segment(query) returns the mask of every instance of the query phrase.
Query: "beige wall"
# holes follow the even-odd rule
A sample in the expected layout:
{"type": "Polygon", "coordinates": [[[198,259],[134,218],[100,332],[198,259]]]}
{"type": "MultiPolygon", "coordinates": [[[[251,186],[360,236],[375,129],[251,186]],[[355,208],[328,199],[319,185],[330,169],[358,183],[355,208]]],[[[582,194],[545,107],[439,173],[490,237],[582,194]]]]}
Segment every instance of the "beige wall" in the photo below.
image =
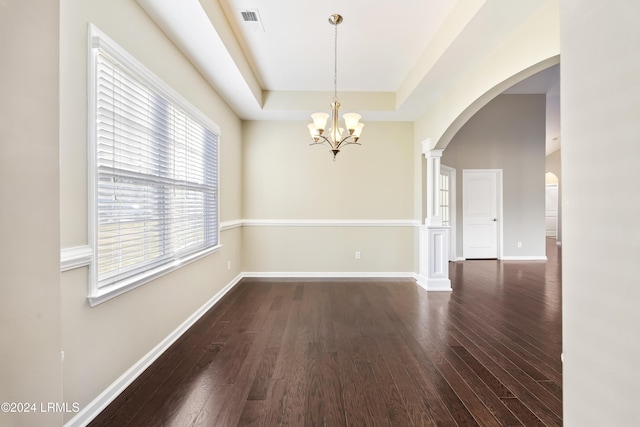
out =
{"type": "MultiPolygon", "coordinates": [[[[124,0],[62,0],[61,8],[60,57],[60,218],[62,248],[87,245],[87,219],[86,158],[87,27],[90,21],[221,127],[220,164],[221,218],[223,222],[239,219],[241,214],[241,162],[241,121],[178,50],[134,1],[124,0]]],[[[92,308],[87,303],[87,268],[80,268],[64,272],[61,279],[62,345],[65,352],[63,387],[65,400],[85,406],[229,283],[241,270],[241,228],[222,231],[220,251],[151,282],[92,308]],[[227,261],[231,261],[232,269],[227,270],[227,261]]]]}
{"type": "Polygon", "coordinates": [[[0,53],[2,60],[0,75],[0,248],[0,402],[36,402],[36,413],[12,414],[0,412],[0,426],[56,426],[62,423],[62,414],[40,412],[40,402],[63,402],[61,379],[62,374],[61,357],[59,249],[58,118],[58,32],[58,1],[8,0],[0,3],[0,53]]]}
{"type": "Polygon", "coordinates": [[[244,240],[245,272],[271,275],[332,275],[350,275],[393,276],[409,274],[414,272],[413,246],[414,231],[412,226],[253,226],[243,228],[244,240]],[[360,252],[361,259],[355,259],[355,251],[360,252]]]}
{"type": "Polygon", "coordinates": [[[503,253],[505,257],[545,257],[545,168],[545,95],[500,95],[484,107],[469,120],[452,140],[444,151],[441,164],[456,168],[457,223],[457,256],[461,258],[463,245],[462,211],[462,169],[503,169],[503,253]],[[517,247],[517,241],[522,242],[522,248],[517,247]]]}
{"type": "Polygon", "coordinates": [[[563,223],[563,333],[564,425],[568,427],[613,426],[640,426],[640,368],[640,284],[638,262],[640,258],[640,153],[640,27],[637,22],[640,11],[640,1],[590,2],[566,0],[561,2],[562,50],[561,83],[563,223]]]}
{"type": "MultiPolygon", "coordinates": [[[[308,131],[304,122],[245,122],[243,128],[243,210],[245,219],[289,222],[302,220],[335,221],[411,221],[413,216],[414,164],[412,124],[407,122],[367,122],[361,140],[362,146],[346,146],[334,162],[327,146],[310,146],[308,131]]],[[[413,230],[405,225],[388,224],[384,226],[362,227],[360,223],[353,226],[336,226],[309,227],[273,225],[244,228],[245,271],[317,272],[364,271],[413,272],[413,230]],[[355,261],[355,251],[361,251],[362,258],[355,261]]]]}

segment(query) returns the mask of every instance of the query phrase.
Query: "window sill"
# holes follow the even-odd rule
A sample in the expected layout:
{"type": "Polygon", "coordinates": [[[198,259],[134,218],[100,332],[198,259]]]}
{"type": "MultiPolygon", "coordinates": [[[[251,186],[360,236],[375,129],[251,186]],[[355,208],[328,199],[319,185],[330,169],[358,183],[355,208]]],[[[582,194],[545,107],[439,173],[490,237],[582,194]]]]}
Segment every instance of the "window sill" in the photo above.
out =
{"type": "Polygon", "coordinates": [[[152,281],[177,269],[207,256],[220,250],[223,246],[220,244],[183,258],[154,269],[146,271],[131,278],[123,280],[111,285],[105,286],[99,289],[92,289],[87,298],[90,306],[94,307],[100,304],[138,287],[152,281]]]}

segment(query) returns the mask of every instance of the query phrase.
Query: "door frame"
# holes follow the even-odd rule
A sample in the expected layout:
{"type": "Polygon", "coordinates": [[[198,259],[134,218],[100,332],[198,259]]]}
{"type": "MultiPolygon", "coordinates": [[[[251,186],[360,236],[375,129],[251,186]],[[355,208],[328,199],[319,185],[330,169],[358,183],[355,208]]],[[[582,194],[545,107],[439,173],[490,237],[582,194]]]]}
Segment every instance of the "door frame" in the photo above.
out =
{"type": "MultiPolygon", "coordinates": [[[[464,208],[465,204],[464,201],[465,193],[464,195],[465,176],[470,172],[491,172],[496,174],[496,204],[497,202],[496,210],[498,218],[497,225],[497,259],[501,261],[504,257],[503,248],[503,225],[504,221],[503,208],[503,169],[462,169],[462,181],[461,185],[462,193],[462,232],[463,249],[464,247],[464,240],[466,237],[464,231],[464,208]]],[[[464,260],[464,250],[462,254],[464,260]]]]}
{"type": "Polygon", "coordinates": [[[553,235],[549,235],[546,229],[546,224],[545,227],[545,237],[553,237],[557,242],[558,238],[559,218],[559,209],[560,205],[559,196],[559,186],[557,182],[552,184],[545,184],[545,222],[547,217],[546,212],[548,211],[546,208],[547,195],[547,191],[551,188],[555,188],[556,194],[556,200],[555,213],[556,211],[555,220],[555,229],[553,235]]]}

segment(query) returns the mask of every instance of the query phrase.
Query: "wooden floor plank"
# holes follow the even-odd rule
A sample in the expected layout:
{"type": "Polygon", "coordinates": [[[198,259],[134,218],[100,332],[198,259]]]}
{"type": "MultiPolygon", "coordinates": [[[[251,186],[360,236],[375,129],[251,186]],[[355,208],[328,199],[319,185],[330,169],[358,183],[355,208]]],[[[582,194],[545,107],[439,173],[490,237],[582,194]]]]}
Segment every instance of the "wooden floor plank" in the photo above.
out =
{"type": "MultiPolygon", "coordinates": [[[[499,425],[518,426],[523,425],[517,418],[493,392],[483,380],[451,349],[446,354],[447,360],[469,386],[473,391],[476,396],[484,405],[491,414],[499,421],[499,425]]],[[[489,417],[489,422],[493,421],[489,417]]]]}
{"type": "Polygon", "coordinates": [[[562,425],[561,306],[560,249],[549,239],[547,262],[467,261],[450,263],[453,293],[428,293],[409,279],[244,279],[185,333],[98,416],[89,425],[93,426],[281,426],[395,425],[400,426],[558,426],[562,425]]]}

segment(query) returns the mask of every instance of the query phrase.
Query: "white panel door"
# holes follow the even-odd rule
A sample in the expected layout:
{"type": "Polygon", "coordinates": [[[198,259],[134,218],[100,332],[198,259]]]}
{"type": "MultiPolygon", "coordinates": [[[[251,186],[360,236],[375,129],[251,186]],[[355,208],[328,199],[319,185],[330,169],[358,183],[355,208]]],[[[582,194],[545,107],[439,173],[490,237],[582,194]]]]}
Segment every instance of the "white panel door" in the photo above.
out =
{"type": "Polygon", "coordinates": [[[494,170],[463,170],[463,258],[468,259],[493,259],[498,258],[498,229],[499,198],[498,175],[500,171],[494,170]]]}

